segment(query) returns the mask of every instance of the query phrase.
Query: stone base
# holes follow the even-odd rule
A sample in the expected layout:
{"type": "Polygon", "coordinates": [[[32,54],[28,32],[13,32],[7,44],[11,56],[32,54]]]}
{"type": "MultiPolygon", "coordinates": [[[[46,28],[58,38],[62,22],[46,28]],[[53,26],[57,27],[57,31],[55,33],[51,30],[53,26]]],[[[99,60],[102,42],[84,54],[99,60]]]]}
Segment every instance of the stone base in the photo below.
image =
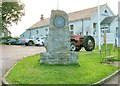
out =
{"type": "Polygon", "coordinates": [[[40,63],[47,64],[63,64],[67,65],[70,64],[78,64],[78,56],[77,52],[50,52],[52,53],[48,52],[44,52],[46,53],[40,53],[40,63]]]}

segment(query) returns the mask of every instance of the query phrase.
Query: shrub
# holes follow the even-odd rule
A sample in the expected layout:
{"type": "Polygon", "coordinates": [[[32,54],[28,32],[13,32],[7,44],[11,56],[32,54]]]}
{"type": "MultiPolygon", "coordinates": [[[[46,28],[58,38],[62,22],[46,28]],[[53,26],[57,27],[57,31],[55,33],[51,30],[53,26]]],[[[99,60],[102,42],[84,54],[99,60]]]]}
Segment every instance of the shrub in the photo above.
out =
{"type": "Polygon", "coordinates": [[[16,37],[12,37],[17,40],[21,38],[17,36],[14,36],[16,37]]]}
{"type": "Polygon", "coordinates": [[[5,44],[6,43],[8,39],[13,38],[11,36],[7,36],[5,37],[1,37],[0,39],[0,43],[5,44]]]}

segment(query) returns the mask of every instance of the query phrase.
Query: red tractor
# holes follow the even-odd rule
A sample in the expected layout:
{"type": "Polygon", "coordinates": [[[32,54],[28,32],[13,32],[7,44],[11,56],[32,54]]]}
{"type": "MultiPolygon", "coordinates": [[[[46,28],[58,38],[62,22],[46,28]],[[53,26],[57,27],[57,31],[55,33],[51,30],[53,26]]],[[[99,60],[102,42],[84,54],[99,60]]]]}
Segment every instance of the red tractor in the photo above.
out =
{"type": "Polygon", "coordinates": [[[84,36],[76,35],[77,36],[72,36],[70,40],[71,40],[71,48],[70,46],[71,51],[77,51],[81,50],[82,47],[84,47],[86,51],[92,51],[94,49],[95,45],[95,41],[93,37],[89,35],[88,36],[84,36]]]}

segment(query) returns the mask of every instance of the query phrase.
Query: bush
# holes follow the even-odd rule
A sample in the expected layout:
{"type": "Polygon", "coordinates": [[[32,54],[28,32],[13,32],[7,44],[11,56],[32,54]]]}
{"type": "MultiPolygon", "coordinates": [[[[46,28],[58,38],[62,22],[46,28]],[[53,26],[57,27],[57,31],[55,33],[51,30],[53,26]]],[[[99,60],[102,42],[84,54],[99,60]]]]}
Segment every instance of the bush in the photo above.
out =
{"type": "Polygon", "coordinates": [[[6,43],[8,39],[13,38],[10,36],[5,36],[7,37],[2,37],[0,38],[0,42],[1,44],[5,44],[6,43]]]}
{"type": "Polygon", "coordinates": [[[5,37],[1,37],[0,39],[5,40],[10,39],[8,38],[13,38],[11,36],[7,36],[5,37]]]}
{"type": "Polygon", "coordinates": [[[17,36],[14,36],[16,37],[12,37],[17,40],[21,38],[17,36]]]}

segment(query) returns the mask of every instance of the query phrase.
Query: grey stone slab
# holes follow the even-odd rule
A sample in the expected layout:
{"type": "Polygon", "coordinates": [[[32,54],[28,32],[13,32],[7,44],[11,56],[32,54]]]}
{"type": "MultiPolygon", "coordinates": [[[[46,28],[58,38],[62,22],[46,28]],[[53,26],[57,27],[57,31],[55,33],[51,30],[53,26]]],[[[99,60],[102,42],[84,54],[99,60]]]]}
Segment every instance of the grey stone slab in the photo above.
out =
{"type": "Polygon", "coordinates": [[[53,10],[51,13],[50,23],[49,28],[49,35],[46,42],[46,46],[47,52],[45,53],[41,53],[40,56],[40,61],[41,63],[50,64],[78,64],[78,54],[75,52],[70,52],[70,32],[68,26],[68,15],[63,11],[57,10],[53,10]]]}
{"type": "Polygon", "coordinates": [[[45,53],[41,53],[40,63],[41,61],[41,63],[52,64],[77,64],[78,62],[78,60],[77,53],[69,52],[63,52],[65,53],[61,52],[63,53],[59,52],[54,52],[50,53],[49,52],[45,53]]]}

